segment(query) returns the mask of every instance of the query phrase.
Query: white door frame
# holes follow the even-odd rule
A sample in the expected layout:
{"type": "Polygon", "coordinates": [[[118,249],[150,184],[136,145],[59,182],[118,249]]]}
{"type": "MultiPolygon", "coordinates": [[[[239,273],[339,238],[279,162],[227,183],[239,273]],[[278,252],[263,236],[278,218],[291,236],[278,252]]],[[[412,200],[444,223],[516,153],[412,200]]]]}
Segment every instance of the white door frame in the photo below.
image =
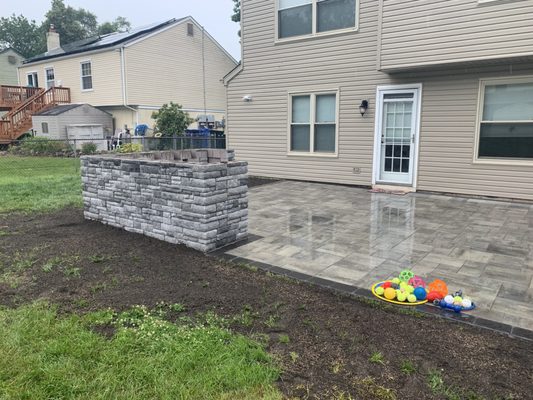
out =
{"type": "Polygon", "coordinates": [[[382,92],[393,90],[416,90],[416,113],[414,139],[414,146],[412,178],[412,183],[403,185],[416,189],[418,174],[419,147],[422,95],[422,83],[416,83],[414,84],[384,85],[377,86],[376,93],[375,131],[374,138],[372,185],[375,185],[379,180],[381,164],[381,134],[383,119],[383,111],[382,92]]]}

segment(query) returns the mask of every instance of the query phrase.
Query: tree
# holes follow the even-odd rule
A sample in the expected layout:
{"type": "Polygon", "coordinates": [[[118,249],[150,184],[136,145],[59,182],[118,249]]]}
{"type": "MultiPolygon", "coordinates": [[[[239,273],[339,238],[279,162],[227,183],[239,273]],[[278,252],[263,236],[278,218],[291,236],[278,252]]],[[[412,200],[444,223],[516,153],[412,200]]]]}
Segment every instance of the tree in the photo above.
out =
{"type": "Polygon", "coordinates": [[[94,36],[98,34],[98,25],[96,15],[82,8],[76,9],[70,6],[66,6],[63,0],[52,0],[51,9],[45,15],[45,19],[42,25],[42,35],[44,35],[52,23],[55,27],[56,31],[60,34],[62,44],[66,44],[94,36]]]}
{"type": "Polygon", "coordinates": [[[29,20],[25,17],[21,15],[17,16],[14,13],[12,16],[0,18],[0,49],[12,47],[26,57],[31,57],[46,50],[46,43],[45,36],[41,34],[41,30],[34,20],[29,20]]]}
{"type": "Polygon", "coordinates": [[[130,30],[131,26],[130,22],[126,18],[119,16],[114,21],[110,22],[105,22],[98,26],[98,31],[99,35],[103,35],[115,32],[126,32],[130,30]]]}
{"type": "Polygon", "coordinates": [[[152,117],[155,121],[155,130],[165,136],[171,136],[175,134],[182,135],[191,123],[194,121],[187,112],[184,112],[181,105],[170,102],[170,104],[164,104],[160,110],[152,113],[152,117]]]}
{"type": "MultiPolygon", "coordinates": [[[[241,19],[241,0],[233,0],[234,4],[233,10],[233,14],[231,17],[231,19],[233,22],[240,23],[241,19]]],[[[241,36],[241,32],[239,29],[238,35],[241,36]]]]}

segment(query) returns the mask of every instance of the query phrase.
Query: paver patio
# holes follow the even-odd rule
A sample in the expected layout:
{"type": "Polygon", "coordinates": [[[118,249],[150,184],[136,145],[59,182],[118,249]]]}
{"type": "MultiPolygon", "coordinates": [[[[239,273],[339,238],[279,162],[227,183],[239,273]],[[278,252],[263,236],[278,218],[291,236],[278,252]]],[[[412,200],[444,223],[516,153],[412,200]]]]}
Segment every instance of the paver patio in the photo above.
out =
{"type": "Polygon", "coordinates": [[[401,269],[409,268],[430,280],[436,278],[445,279],[451,291],[461,289],[476,302],[478,308],[472,313],[479,317],[533,330],[533,249],[530,243],[533,239],[533,205],[480,199],[415,193],[402,196],[369,192],[365,189],[333,185],[287,181],[251,188],[249,208],[250,233],[262,237],[227,252],[232,255],[357,287],[368,288],[375,282],[397,275],[401,269]]]}

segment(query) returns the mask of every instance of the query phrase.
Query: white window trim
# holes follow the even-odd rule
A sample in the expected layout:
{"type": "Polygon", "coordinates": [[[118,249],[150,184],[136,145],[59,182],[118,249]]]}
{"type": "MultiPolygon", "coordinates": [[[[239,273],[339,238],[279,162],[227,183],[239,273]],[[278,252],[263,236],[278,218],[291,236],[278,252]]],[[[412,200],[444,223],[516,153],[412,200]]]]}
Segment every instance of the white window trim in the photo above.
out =
{"type": "Polygon", "coordinates": [[[299,91],[292,91],[288,92],[288,107],[287,130],[287,156],[308,157],[331,158],[338,158],[339,140],[340,90],[337,87],[336,89],[325,90],[299,91]],[[330,153],[314,151],[314,130],[316,111],[316,95],[326,95],[328,94],[336,94],[336,100],[335,131],[335,152],[330,153]],[[310,98],[310,152],[294,151],[291,150],[291,136],[292,114],[292,96],[304,96],[309,94],[310,98]]]}
{"type": "Polygon", "coordinates": [[[94,91],[94,74],[93,72],[92,61],[91,59],[88,59],[80,61],[80,87],[82,92],[89,92],[94,91]],[[84,89],[83,86],[83,74],[82,65],[87,63],[91,63],[91,78],[92,88],[88,89],[84,89]]]}
{"type": "Polygon", "coordinates": [[[512,165],[533,166],[533,159],[509,158],[500,158],[478,157],[479,151],[480,129],[483,115],[485,87],[488,85],[502,84],[533,83],[533,75],[526,76],[504,77],[480,79],[478,93],[478,104],[476,120],[476,126],[473,157],[473,164],[498,165],[512,165]]]}
{"type": "Polygon", "coordinates": [[[55,80],[56,82],[55,74],[55,70],[54,66],[46,66],[44,69],[44,73],[46,89],[49,89],[48,84],[49,81],[48,80],[47,71],[52,70],[53,70],[54,74],[54,87],[55,85],[55,80]]]}
{"type": "MultiPolygon", "coordinates": [[[[33,75],[31,76],[36,75],[37,75],[38,80],[39,80],[38,71],[27,71],[26,74],[26,86],[28,86],[29,85],[28,80],[28,76],[33,75]]],[[[35,86],[32,87],[39,87],[39,85],[35,86]]]]}
{"type": "Polygon", "coordinates": [[[275,6],[275,14],[274,18],[275,22],[275,38],[274,42],[277,44],[306,40],[321,37],[325,37],[339,35],[356,32],[359,30],[359,26],[360,0],[355,0],[355,27],[328,31],[324,32],[316,32],[317,20],[317,0],[312,0],[312,33],[310,34],[284,38],[279,38],[279,21],[278,17],[279,13],[279,0],[274,0],[275,6]]]}

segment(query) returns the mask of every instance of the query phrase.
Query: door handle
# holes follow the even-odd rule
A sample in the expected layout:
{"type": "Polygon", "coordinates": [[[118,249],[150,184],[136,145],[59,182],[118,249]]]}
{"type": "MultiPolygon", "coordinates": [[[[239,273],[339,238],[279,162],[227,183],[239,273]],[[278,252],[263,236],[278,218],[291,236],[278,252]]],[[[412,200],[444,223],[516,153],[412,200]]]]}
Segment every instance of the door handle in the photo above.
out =
{"type": "Polygon", "coordinates": [[[415,134],[412,134],[411,139],[411,141],[414,145],[415,141],[415,134]]]}

